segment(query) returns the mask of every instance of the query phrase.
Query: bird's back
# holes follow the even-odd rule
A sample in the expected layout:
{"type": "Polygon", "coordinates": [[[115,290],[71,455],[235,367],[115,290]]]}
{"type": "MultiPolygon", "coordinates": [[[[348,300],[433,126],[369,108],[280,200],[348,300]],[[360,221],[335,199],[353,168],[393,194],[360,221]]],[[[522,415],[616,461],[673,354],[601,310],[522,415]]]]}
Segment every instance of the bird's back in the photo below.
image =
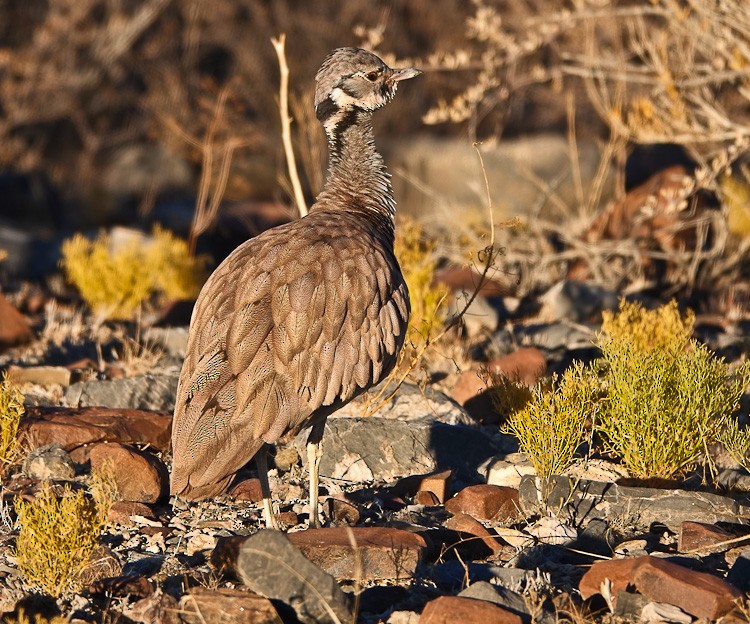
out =
{"type": "Polygon", "coordinates": [[[180,376],[173,429],[173,453],[172,492],[188,498],[202,498],[224,491],[235,472],[254,456],[264,443],[270,443],[289,432],[296,432],[381,381],[392,370],[406,333],[409,312],[408,293],[393,252],[392,232],[382,226],[378,217],[365,211],[326,209],[320,206],[303,219],[272,229],[238,247],[217,269],[202,290],[193,313],[186,359],[180,376]]]}

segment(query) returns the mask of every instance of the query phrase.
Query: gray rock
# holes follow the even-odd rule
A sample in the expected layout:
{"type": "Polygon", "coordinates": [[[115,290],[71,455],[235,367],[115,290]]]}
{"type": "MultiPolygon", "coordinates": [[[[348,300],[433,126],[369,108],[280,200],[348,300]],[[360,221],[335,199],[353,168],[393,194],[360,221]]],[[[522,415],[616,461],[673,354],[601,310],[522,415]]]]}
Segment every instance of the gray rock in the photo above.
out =
{"type": "Polygon", "coordinates": [[[74,464],[67,452],[60,445],[48,445],[32,450],[25,460],[23,466],[23,472],[30,478],[37,480],[68,480],[73,478],[75,474],[75,469],[74,464]]]}
{"type": "Polygon", "coordinates": [[[579,324],[573,324],[569,322],[556,322],[550,323],[528,325],[517,328],[515,333],[518,341],[522,344],[535,346],[548,350],[567,349],[565,350],[591,348],[599,328],[583,326],[579,324]]]}
{"type": "Polygon", "coordinates": [[[188,335],[188,327],[152,327],[147,329],[144,335],[144,340],[146,344],[154,344],[162,347],[167,355],[184,359],[186,354],[188,335]]]}
{"type": "Polygon", "coordinates": [[[561,514],[568,513],[576,525],[583,524],[590,518],[623,519],[638,527],[647,527],[654,522],[660,522],[677,533],[683,521],[694,521],[712,524],[717,522],[750,523],[750,507],[739,504],[733,499],[710,493],[674,489],[672,490],[642,487],[628,487],[610,483],[557,476],[553,476],[543,496],[537,478],[530,476],[523,476],[519,490],[521,508],[525,513],[530,514],[545,508],[554,509],[561,514]],[[560,509],[560,501],[565,501],[564,509],[560,509]]]}
{"type": "MultiPolygon", "coordinates": [[[[522,594],[502,586],[492,584],[485,581],[480,581],[472,584],[458,594],[457,596],[490,602],[525,618],[529,618],[533,615],[529,610],[526,600],[522,594]]],[[[539,624],[554,624],[556,621],[554,608],[549,601],[545,600],[540,611],[535,612],[533,620],[539,624]]]]}
{"type": "MultiPolygon", "coordinates": [[[[331,418],[327,421],[322,444],[323,454],[320,466],[320,475],[362,482],[382,479],[389,481],[403,476],[451,468],[458,479],[468,481],[484,480],[478,475],[479,466],[498,451],[490,436],[480,429],[461,425],[451,425],[439,422],[430,416],[409,420],[396,420],[378,415],[367,418],[331,418]]],[[[306,462],[304,449],[307,439],[307,432],[302,432],[293,442],[306,462]]]]}
{"type": "MultiPolygon", "coordinates": [[[[466,310],[461,320],[465,334],[469,338],[475,338],[482,335],[489,335],[496,330],[500,321],[500,312],[483,296],[477,295],[472,301],[466,310]]],[[[464,297],[454,297],[449,304],[447,312],[448,318],[451,318],[464,310],[466,303],[464,297]]]]}
{"type": "Polygon", "coordinates": [[[63,400],[65,405],[72,407],[100,406],[113,408],[153,410],[166,410],[171,412],[174,408],[178,375],[167,375],[147,374],[130,378],[109,380],[94,380],[72,384],[66,391],[63,400]]]}
{"type": "Polygon", "coordinates": [[[569,321],[575,323],[581,323],[592,320],[597,320],[603,310],[612,310],[617,309],[619,296],[616,292],[607,290],[595,284],[571,280],[563,280],[553,286],[540,297],[542,308],[539,313],[540,318],[549,322],[569,321]]]}
{"type": "Polygon", "coordinates": [[[283,533],[273,530],[262,530],[247,538],[229,538],[220,540],[211,557],[212,564],[219,570],[229,571],[253,591],[273,600],[280,601],[294,609],[299,620],[305,624],[352,621],[352,611],[347,597],[338,585],[335,579],[303,556],[299,549],[292,545],[283,533]]]}
{"type": "Polygon", "coordinates": [[[469,425],[475,422],[469,415],[464,408],[441,391],[428,387],[423,390],[414,384],[403,383],[390,400],[385,400],[393,391],[396,385],[384,382],[369,391],[368,395],[371,399],[375,397],[383,390],[379,400],[373,400],[371,406],[366,406],[364,397],[351,402],[331,415],[330,419],[341,418],[358,418],[375,416],[385,419],[396,419],[401,421],[418,420],[428,416],[437,421],[449,424],[464,424],[469,425]],[[383,400],[384,404],[373,414],[372,409],[383,400]]]}

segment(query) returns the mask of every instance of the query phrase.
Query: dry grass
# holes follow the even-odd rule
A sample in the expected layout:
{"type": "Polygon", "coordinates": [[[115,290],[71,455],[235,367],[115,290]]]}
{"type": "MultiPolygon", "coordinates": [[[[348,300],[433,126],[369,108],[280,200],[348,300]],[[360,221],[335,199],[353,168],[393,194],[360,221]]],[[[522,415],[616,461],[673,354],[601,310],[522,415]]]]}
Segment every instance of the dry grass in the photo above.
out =
{"type": "Polygon", "coordinates": [[[18,458],[18,445],[17,434],[21,419],[25,412],[24,397],[20,390],[8,380],[7,372],[3,374],[0,384],[0,477],[4,474],[8,466],[18,458]]]}

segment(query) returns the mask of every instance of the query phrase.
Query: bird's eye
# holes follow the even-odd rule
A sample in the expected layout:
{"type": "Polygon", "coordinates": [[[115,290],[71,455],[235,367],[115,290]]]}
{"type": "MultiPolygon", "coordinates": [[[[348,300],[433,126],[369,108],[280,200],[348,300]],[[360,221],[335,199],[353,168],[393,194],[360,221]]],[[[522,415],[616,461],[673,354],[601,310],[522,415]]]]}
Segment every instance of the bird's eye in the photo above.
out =
{"type": "Polygon", "coordinates": [[[377,71],[372,71],[368,73],[365,76],[369,81],[374,82],[379,76],[379,72],[377,71]]]}

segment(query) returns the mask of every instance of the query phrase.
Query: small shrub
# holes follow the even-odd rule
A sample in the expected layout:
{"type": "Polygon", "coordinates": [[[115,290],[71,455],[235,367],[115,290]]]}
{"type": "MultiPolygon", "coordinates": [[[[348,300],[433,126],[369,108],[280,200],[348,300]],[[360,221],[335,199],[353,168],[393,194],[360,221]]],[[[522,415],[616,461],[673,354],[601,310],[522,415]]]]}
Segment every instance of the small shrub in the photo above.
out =
{"type": "Polygon", "coordinates": [[[480,372],[483,380],[489,389],[490,398],[494,409],[500,418],[500,422],[504,422],[513,414],[523,409],[534,397],[532,390],[525,382],[513,380],[501,373],[495,373],[485,369],[480,372]]]}
{"type": "Polygon", "coordinates": [[[4,373],[0,386],[0,477],[4,473],[8,466],[16,459],[18,452],[17,434],[21,418],[25,412],[24,403],[24,397],[20,390],[8,380],[7,373],[4,373]]]}
{"type": "Polygon", "coordinates": [[[549,387],[538,385],[533,389],[531,399],[524,408],[511,415],[503,430],[517,437],[521,449],[529,458],[538,476],[545,479],[555,474],[561,474],[570,466],[576,451],[585,438],[586,422],[595,417],[600,389],[600,383],[594,371],[576,362],[560,378],[554,377],[549,387]]]}
{"type": "Polygon", "coordinates": [[[724,447],[735,462],[750,473],[750,427],[746,427],[740,428],[738,420],[734,418],[729,418],[726,421],[723,429],[718,436],[718,440],[724,447]]]}
{"type": "Polygon", "coordinates": [[[79,589],[80,583],[79,578],[98,542],[99,535],[105,526],[114,491],[109,477],[96,477],[89,493],[83,490],[74,491],[66,486],[61,497],[56,496],[49,488],[43,489],[32,502],[18,499],[15,506],[18,517],[19,533],[17,538],[15,554],[19,569],[27,581],[56,596],[79,589]]]}
{"type": "Polygon", "coordinates": [[[605,446],[609,452],[619,457],[633,476],[668,478],[694,467],[697,459],[718,436],[728,417],[737,409],[749,368],[743,366],[733,380],[724,361],[716,358],[706,346],[690,338],[693,324],[692,314],[681,318],[674,302],[653,311],[644,310],[641,306],[622,302],[618,315],[607,315],[598,342],[608,366],[607,379],[607,394],[598,424],[605,446]]]}
{"type": "Polygon", "coordinates": [[[207,261],[205,257],[190,257],[187,242],[158,227],[153,230],[153,240],[145,243],[136,243],[111,252],[109,235],[103,233],[94,241],[87,240],[83,235],[77,234],[63,243],[61,264],[69,281],[74,284],[89,307],[105,319],[131,319],[144,301],[158,293],[168,298],[175,299],[196,296],[204,279],[207,261]]]}

